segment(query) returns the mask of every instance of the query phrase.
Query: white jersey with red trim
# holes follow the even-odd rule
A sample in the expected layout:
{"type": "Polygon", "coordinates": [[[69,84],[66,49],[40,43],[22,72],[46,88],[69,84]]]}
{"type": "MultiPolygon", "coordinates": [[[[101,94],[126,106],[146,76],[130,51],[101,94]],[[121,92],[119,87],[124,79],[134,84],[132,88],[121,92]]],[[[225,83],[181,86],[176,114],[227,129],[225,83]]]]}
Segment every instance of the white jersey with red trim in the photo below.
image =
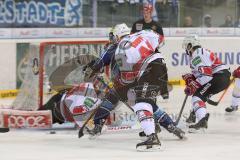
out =
{"type": "Polygon", "coordinates": [[[164,58],[163,57],[160,53],[155,53],[156,48],[158,47],[161,42],[161,36],[158,34],[154,32],[149,30],[149,31],[144,30],[136,33],[125,37],[120,41],[115,53],[115,59],[120,71],[120,79],[122,83],[129,83],[133,82],[137,78],[139,78],[146,68],[148,66],[143,64],[148,64],[156,59],[160,58],[164,58]]]}
{"type": "Polygon", "coordinates": [[[213,77],[212,78],[213,74],[214,74],[222,70],[227,69],[229,68],[221,62],[221,60],[212,52],[206,49],[202,48],[197,48],[192,54],[190,57],[190,67],[192,70],[192,74],[196,77],[196,81],[203,85],[209,82],[213,77]]]}
{"type": "Polygon", "coordinates": [[[75,87],[71,90],[67,92],[62,96],[61,101],[60,107],[61,113],[66,121],[74,122],[76,123],[80,123],[77,121],[81,121],[81,116],[94,109],[99,105],[101,101],[97,96],[92,83],[81,83],[80,85],[75,87]]]}

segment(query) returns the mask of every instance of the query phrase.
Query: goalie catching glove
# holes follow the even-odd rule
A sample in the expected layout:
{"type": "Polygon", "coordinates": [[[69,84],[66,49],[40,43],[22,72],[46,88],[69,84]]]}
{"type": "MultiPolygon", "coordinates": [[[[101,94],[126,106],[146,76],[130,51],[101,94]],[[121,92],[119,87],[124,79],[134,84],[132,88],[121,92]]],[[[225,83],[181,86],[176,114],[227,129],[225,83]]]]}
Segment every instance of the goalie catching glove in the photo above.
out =
{"type": "Polygon", "coordinates": [[[92,81],[90,80],[93,75],[94,75],[93,71],[94,70],[89,67],[87,67],[84,72],[84,82],[92,81]]]}
{"type": "Polygon", "coordinates": [[[186,88],[184,90],[185,94],[189,95],[189,96],[193,95],[196,91],[197,89],[201,87],[201,84],[198,82],[197,82],[195,77],[191,74],[186,74],[182,76],[182,77],[186,84],[186,88]]]}
{"type": "Polygon", "coordinates": [[[83,67],[83,71],[82,69],[84,76],[84,81],[87,82],[92,81],[91,78],[95,75],[96,71],[94,71],[93,67],[94,69],[94,66],[95,62],[96,64],[97,59],[96,59],[94,60],[93,60],[83,67]]]}

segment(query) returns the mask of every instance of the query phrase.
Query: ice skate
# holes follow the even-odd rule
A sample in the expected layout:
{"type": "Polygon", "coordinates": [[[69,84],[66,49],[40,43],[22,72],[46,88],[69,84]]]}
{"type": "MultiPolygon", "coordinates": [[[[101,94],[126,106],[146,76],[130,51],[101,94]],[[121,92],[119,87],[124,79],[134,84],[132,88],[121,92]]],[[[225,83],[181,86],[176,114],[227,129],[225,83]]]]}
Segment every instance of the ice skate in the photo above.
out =
{"type": "Polygon", "coordinates": [[[185,134],[185,132],[181,130],[181,129],[177,127],[172,124],[170,124],[167,129],[170,133],[172,133],[180,139],[186,139],[185,134]]]}
{"type": "Polygon", "coordinates": [[[93,129],[90,129],[86,127],[86,130],[89,135],[89,139],[95,139],[99,136],[100,136],[102,131],[103,125],[97,124],[96,123],[93,129]]]}
{"type": "Polygon", "coordinates": [[[147,140],[143,142],[139,143],[136,145],[136,149],[139,151],[150,151],[159,150],[161,146],[161,144],[156,133],[152,133],[151,135],[147,136],[147,140]]]}
{"type": "Polygon", "coordinates": [[[194,111],[191,111],[189,116],[186,120],[187,123],[192,124],[190,123],[195,123],[196,121],[196,116],[194,111]]]}
{"type": "Polygon", "coordinates": [[[206,117],[203,117],[200,121],[195,124],[189,126],[189,132],[192,133],[196,132],[198,130],[203,129],[207,129],[208,128],[208,124],[209,114],[208,112],[205,116],[206,117]]]}
{"type": "Polygon", "coordinates": [[[230,113],[238,110],[238,106],[229,106],[231,107],[227,107],[225,110],[225,111],[230,113]]]}
{"type": "MultiPolygon", "coordinates": [[[[155,123],[155,133],[160,133],[161,131],[160,124],[159,123],[155,123]]],[[[140,131],[142,132],[139,132],[139,137],[146,137],[146,135],[144,131],[140,131]]]]}

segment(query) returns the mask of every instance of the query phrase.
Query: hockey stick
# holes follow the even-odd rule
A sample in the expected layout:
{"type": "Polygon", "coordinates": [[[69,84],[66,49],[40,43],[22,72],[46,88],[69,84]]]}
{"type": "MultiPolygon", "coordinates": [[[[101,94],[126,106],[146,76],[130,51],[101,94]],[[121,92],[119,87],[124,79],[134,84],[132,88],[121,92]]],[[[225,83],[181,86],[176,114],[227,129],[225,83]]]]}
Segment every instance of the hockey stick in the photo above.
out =
{"type": "Polygon", "coordinates": [[[207,100],[207,102],[208,104],[216,106],[220,103],[224,96],[227,92],[233,82],[234,82],[235,78],[233,78],[230,82],[230,83],[226,89],[224,91],[220,97],[218,101],[214,101],[210,99],[207,100]]]}
{"type": "Polygon", "coordinates": [[[181,117],[182,114],[187,100],[188,96],[187,93],[186,95],[183,102],[182,106],[177,119],[175,123],[175,125],[178,125],[179,121],[180,121],[181,117]]]}
{"type": "Polygon", "coordinates": [[[125,101],[122,100],[119,94],[115,91],[114,86],[112,86],[112,87],[105,83],[103,79],[99,78],[97,78],[100,82],[104,84],[109,90],[111,92],[124,104],[132,111],[134,112],[133,108],[125,101]]]}
{"type": "MultiPolygon", "coordinates": [[[[84,123],[80,129],[78,133],[78,138],[80,138],[84,135],[83,130],[84,132],[84,129],[88,123],[92,118],[95,114],[100,106],[99,104],[95,109],[90,115],[88,118],[84,123]]],[[[88,83],[87,91],[86,89],[85,96],[86,96],[88,91],[89,85],[88,83]]]]}

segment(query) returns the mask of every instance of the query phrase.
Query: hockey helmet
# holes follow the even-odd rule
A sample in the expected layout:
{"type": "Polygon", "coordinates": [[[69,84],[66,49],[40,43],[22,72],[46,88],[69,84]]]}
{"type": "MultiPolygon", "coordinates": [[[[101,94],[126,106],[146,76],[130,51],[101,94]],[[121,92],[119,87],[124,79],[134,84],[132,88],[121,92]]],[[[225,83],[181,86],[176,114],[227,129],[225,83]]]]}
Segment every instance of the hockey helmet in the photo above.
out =
{"type": "Polygon", "coordinates": [[[119,37],[117,38],[122,38],[120,37],[130,34],[130,28],[124,23],[120,24],[117,24],[114,28],[114,32],[113,32],[115,36],[119,37]]]}
{"type": "Polygon", "coordinates": [[[185,49],[188,54],[189,52],[193,47],[197,46],[201,46],[200,41],[198,35],[187,35],[184,39],[182,45],[183,49],[185,49]]]}
{"type": "Polygon", "coordinates": [[[115,44],[117,42],[116,38],[114,34],[114,28],[111,28],[111,29],[108,36],[109,36],[109,40],[110,44],[115,44]]]}

